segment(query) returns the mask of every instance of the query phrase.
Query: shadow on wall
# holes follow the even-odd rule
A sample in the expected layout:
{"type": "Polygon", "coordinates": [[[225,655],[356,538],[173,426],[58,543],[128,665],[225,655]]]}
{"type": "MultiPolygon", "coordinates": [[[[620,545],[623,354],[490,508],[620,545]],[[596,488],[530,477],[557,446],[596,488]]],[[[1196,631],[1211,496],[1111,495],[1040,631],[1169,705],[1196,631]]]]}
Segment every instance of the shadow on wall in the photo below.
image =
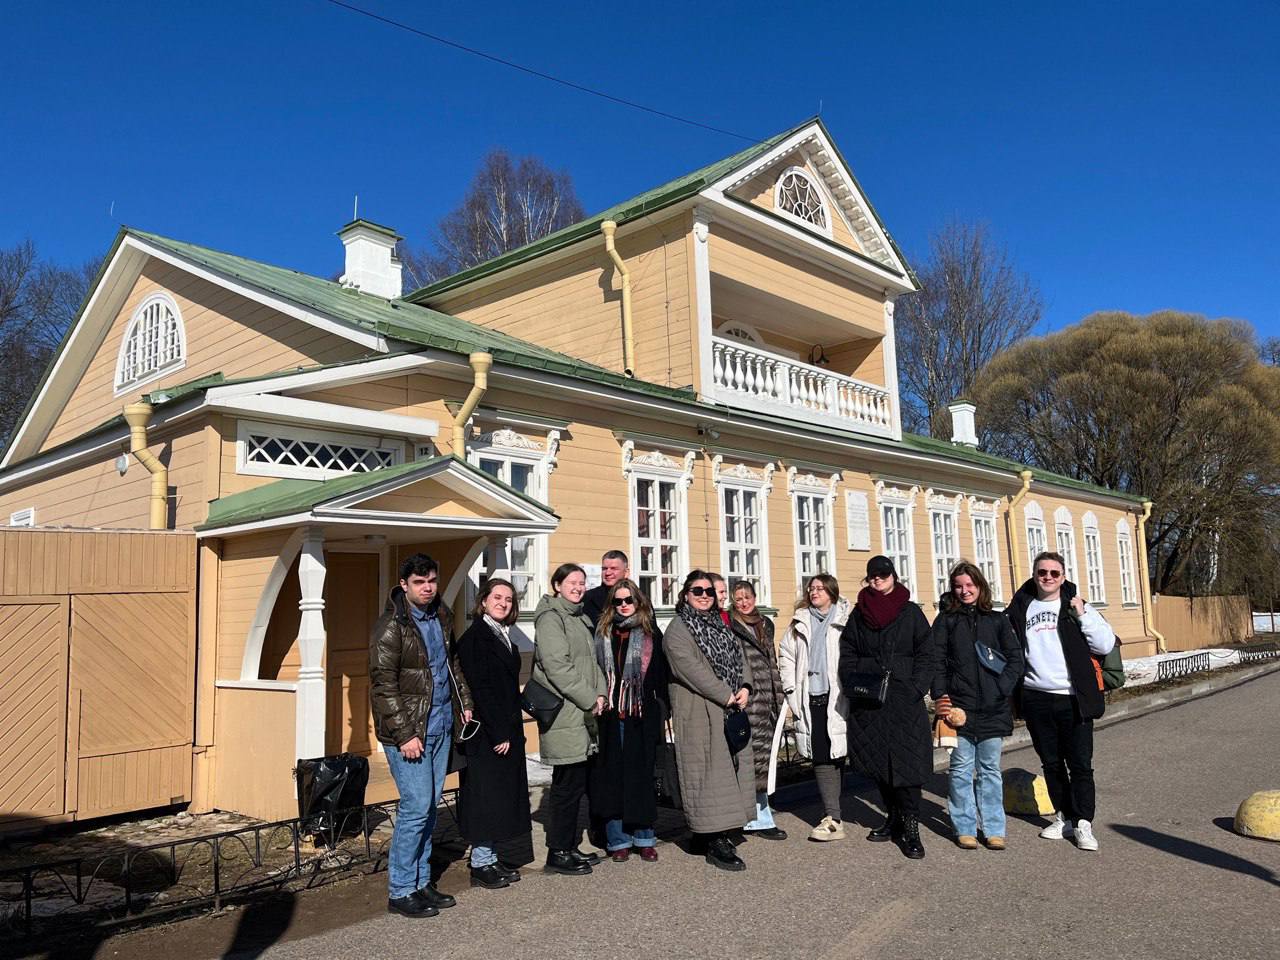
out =
{"type": "Polygon", "coordinates": [[[1190,840],[1144,827],[1125,824],[1112,824],[1112,829],[1122,836],[1178,857],[1210,866],[1256,878],[1274,886],[1280,886],[1280,879],[1273,870],[1230,853],[1190,840]]]}

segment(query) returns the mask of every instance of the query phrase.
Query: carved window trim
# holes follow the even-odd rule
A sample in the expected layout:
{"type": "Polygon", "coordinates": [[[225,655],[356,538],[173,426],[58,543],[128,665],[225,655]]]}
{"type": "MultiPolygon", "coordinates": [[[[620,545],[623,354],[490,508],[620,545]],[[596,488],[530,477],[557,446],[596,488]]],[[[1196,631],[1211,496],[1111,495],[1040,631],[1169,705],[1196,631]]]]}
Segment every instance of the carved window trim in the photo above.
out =
{"type": "Polygon", "coordinates": [[[832,234],[831,224],[832,220],[831,211],[822,187],[812,173],[803,167],[797,165],[786,168],[777,178],[774,189],[774,206],[775,212],[811,230],[816,231],[829,238],[832,234]]]}

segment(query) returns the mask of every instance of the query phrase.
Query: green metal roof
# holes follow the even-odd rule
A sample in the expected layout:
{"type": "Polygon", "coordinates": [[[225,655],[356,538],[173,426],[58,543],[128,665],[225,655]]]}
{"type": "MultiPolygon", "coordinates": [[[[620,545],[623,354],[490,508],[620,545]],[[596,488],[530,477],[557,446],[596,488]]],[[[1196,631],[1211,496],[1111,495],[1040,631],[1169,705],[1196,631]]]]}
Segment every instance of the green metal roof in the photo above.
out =
{"type": "Polygon", "coordinates": [[[544,512],[557,516],[549,507],[451,454],[324,480],[283,479],[211,501],[207,520],[194,528],[202,531],[255,522],[308,511],[321,504],[380,485],[390,480],[439,467],[451,463],[544,512]]]}

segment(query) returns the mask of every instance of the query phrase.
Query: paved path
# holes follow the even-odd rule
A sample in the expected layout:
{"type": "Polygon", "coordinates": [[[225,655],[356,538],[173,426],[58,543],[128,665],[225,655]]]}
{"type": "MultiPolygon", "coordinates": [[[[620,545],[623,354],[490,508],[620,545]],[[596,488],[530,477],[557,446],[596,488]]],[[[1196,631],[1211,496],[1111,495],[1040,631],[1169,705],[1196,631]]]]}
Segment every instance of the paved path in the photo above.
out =
{"type": "MultiPolygon", "coordinates": [[[[1280,948],[1280,843],[1246,840],[1228,831],[1239,800],[1256,789],[1280,787],[1280,672],[1223,692],[1101,730],[1097,737],[1099,853],[1036,838],[1041,821],[1010,819],[1008,852],[961,851],[946,840],[942,776],[926,788],[927,860],[908,862],[894,847],[863,842],[864,825],[878,820],[873,792],[853,781],[844,801],[852,836],[843,843],[813,844],[801,839],[818,814],[810,791],[798,790],[780,821],[794,836],[784,844],[753,840],[740,849],[749,870],[736,875],[722,873],[666,843],[660,864],[604,865],[590,878],[550,877],[529,869],[523,882],[505,891],[460,890],[458,906],[429,921],[407,921],[384,914],[385,877],[379,876],[266,905],[117,938],[101,945],[97,957],[268,957],[272,960],[367,958],[621,957],[828,958],[1002,958],[1279,957],[1280,948]]],[[[1026,747],[1005,753],[1005,767],[1036,769],[1035,754],[1026,747]]],[[[456,889],[463,873],[458,865],[446,887],[456,889]]]]}

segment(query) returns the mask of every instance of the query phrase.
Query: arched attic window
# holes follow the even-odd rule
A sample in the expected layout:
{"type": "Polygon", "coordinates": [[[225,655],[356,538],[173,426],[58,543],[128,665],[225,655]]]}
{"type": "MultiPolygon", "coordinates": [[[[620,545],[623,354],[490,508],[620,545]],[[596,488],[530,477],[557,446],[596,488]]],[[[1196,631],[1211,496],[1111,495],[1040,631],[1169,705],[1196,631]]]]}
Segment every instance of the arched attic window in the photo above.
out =
{"type": "Polygon", "coordinates": [[[800,167],[790,167],[779,176],[775,186],[775,210],[818,230],[826,236],[830,236],[831,228],[827,206],[821,190],[807,171],[800,167]]]}
{"type": "Polygon", "coordinates": [[[127,327],[118,358],[114,389],[119,393],[185,365],[185,333],[178,306],[170,295],[158,292],[148,296],[136,308],[127,327]]]}

